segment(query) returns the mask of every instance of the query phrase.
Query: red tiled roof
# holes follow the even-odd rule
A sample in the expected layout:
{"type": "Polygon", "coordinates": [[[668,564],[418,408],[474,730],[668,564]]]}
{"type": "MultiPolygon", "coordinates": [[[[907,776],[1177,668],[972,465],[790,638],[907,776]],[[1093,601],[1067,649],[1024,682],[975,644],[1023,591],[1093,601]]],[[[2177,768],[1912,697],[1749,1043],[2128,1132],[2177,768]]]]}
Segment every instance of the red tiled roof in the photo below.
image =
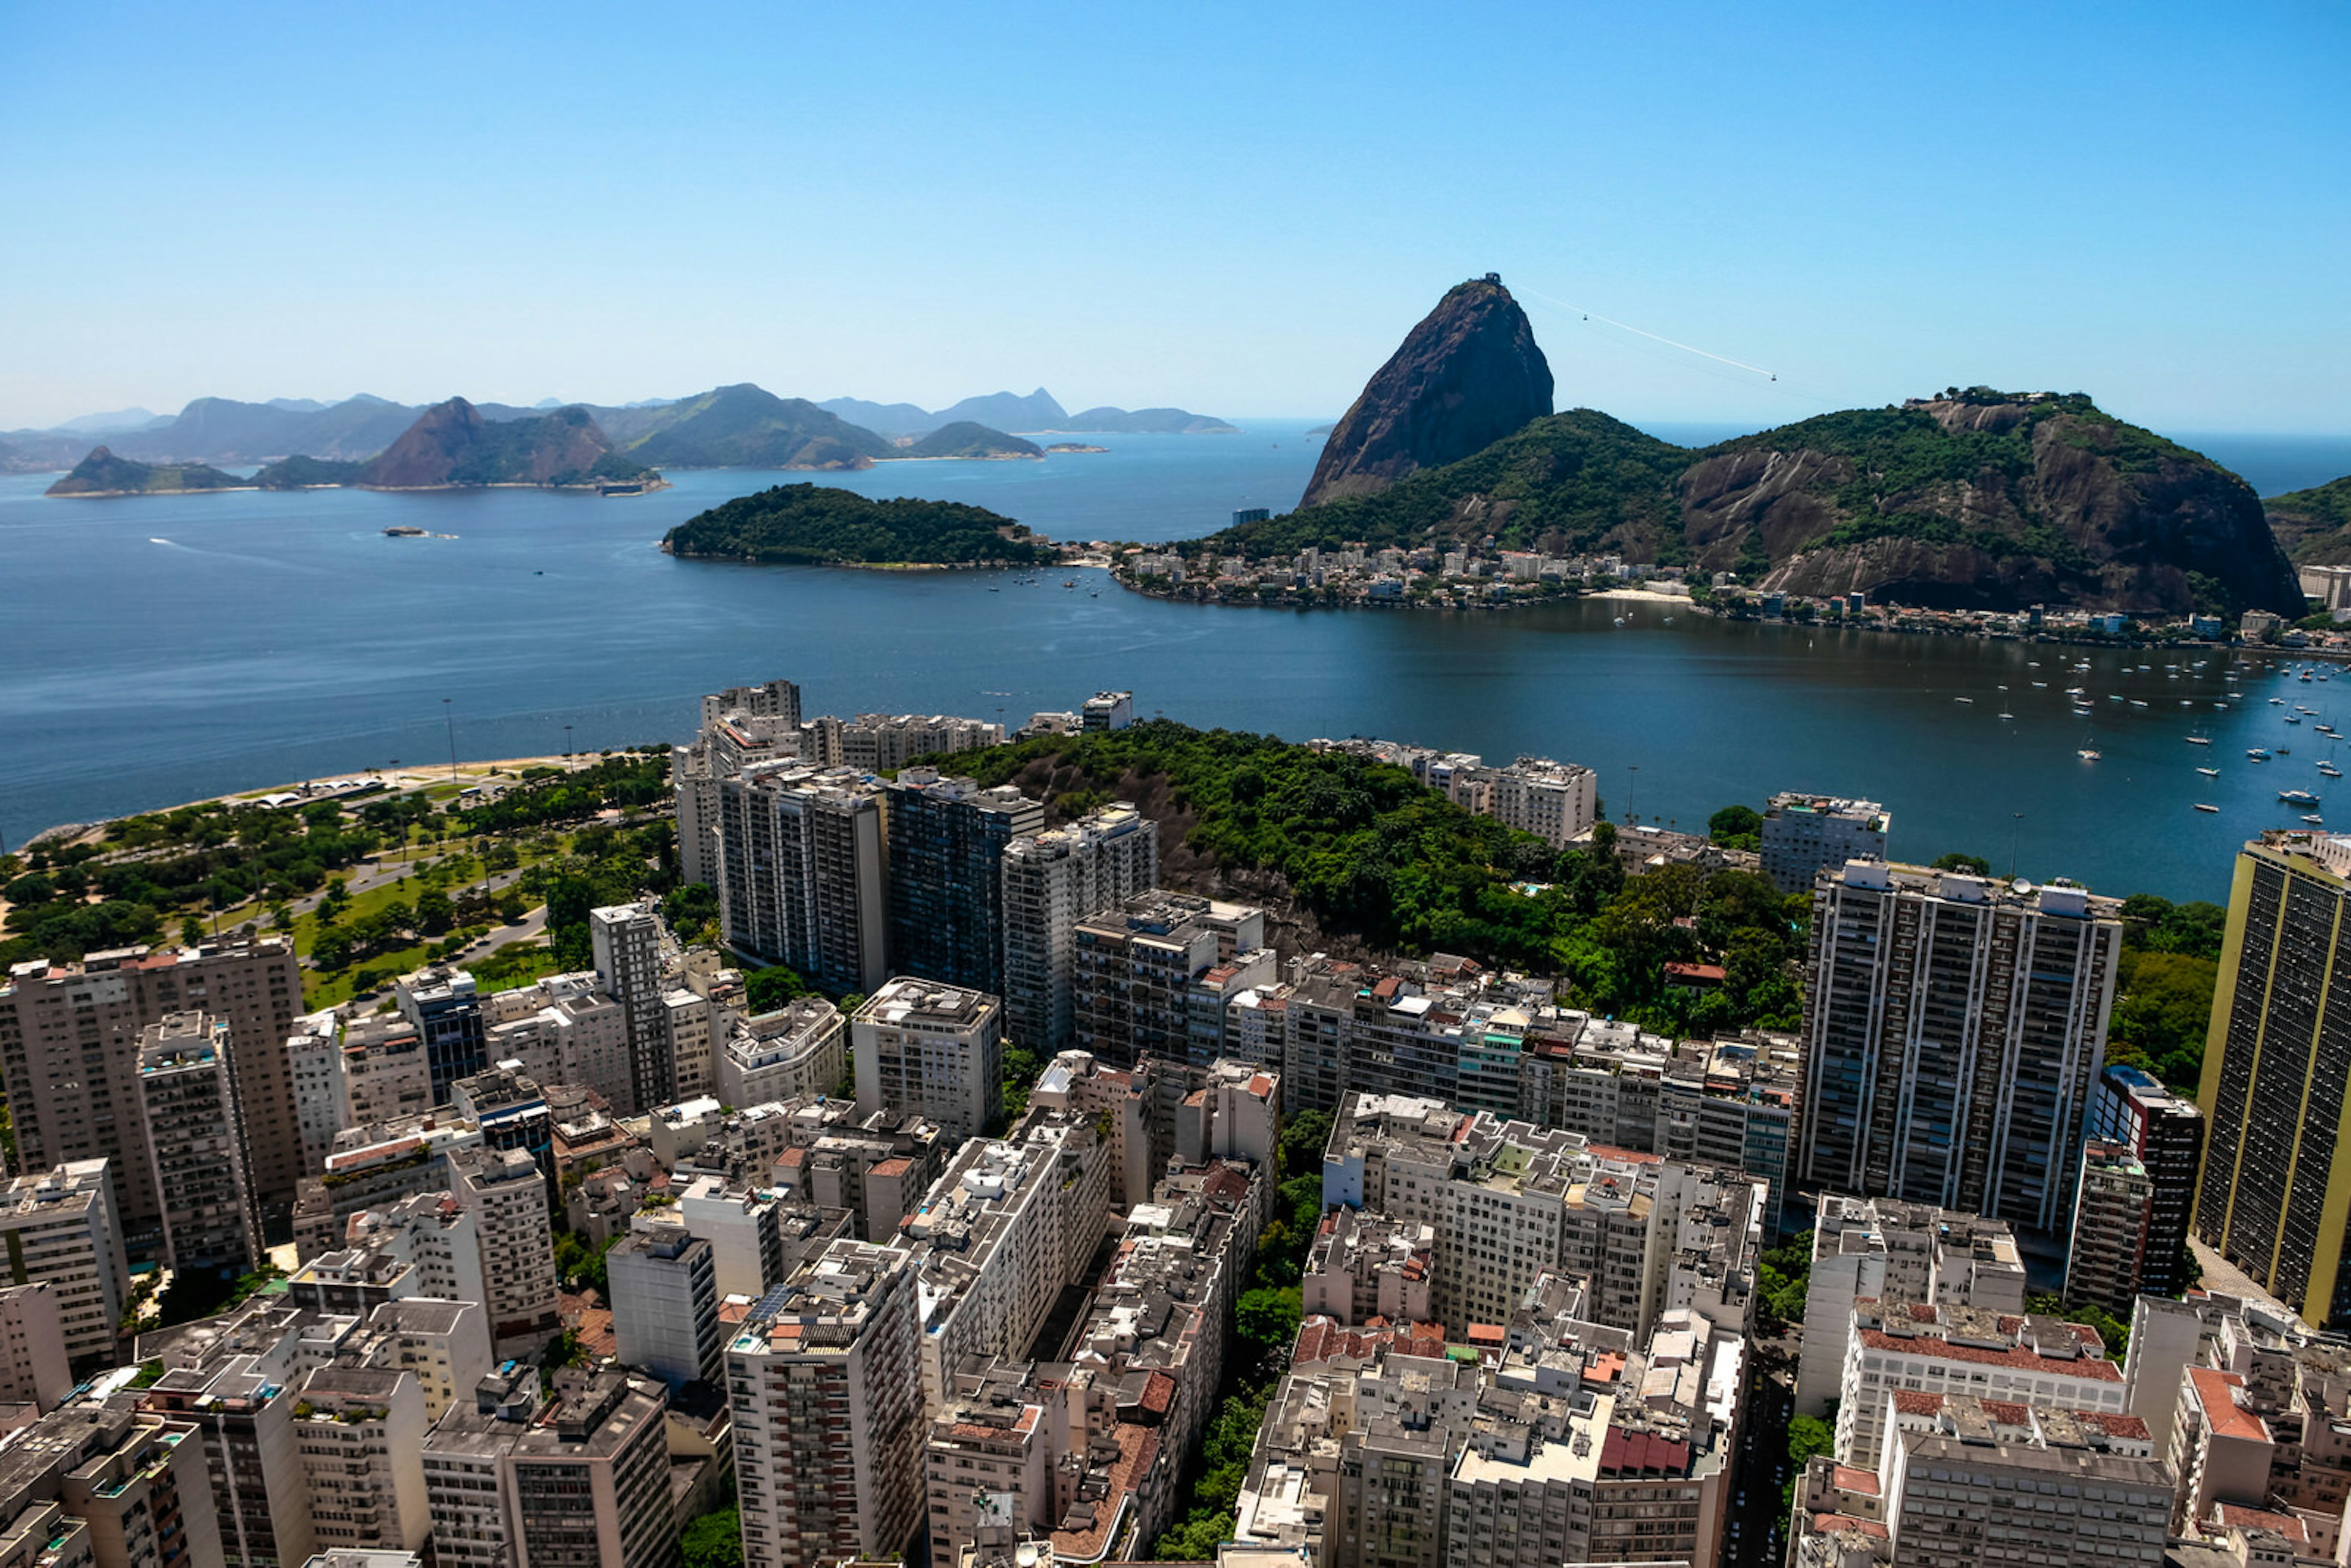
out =
{"type": "Polygon", "coordinates": [[[1679,1476],[1687,1474],[1690,1459],[1689,1445],[1652,1433],[1631,1431],[1611,1427],[1604,1443],[1598,1469],[1603,1476],[1620,1477],[1628,1473],[1646,1475],[1679,1476]]]}
{"type": "Polygon", "coordinates": [[[2189,1368],[2189,1380],[2203,1407],[2207,1424],[2213,1435],[2248,1441],[2267,1441],[2271,1436],[2262,1419],[2239,1406],[2231,1391],[2245,1385],[2241,1375],[2204,1367],[2189,1368]]]}
{"type": "Polygon", "coordinates": [[[805,1147],[796,1146],[786,1149],[779,1154],[772,1164],[778,1166],[796,1167],[805,1163],[809,1151],[805,1147]]]}
{"type": "Polygon", "coordinates": [[[1881,1495],[1881,1482],[1873,1471],[1838,1464],[1834,1470],[1834,1482],[1839,1490],[1872,1496],[1881,1495]]]}
{"type": "Polygon", "coordinates": [[[1719,985],[1727,978],[1727,970],[1720,965],[1687,962],[1670,962],[1664,966],[1665,973],[1669,979],[1677,978],[1719,985]]]}
{"type": "Polygon", "coordinates": [[[2151,1431],[2143,1418],[2135,1416],[2100,1412],[2075,1412],[2076,1416],[2087,1427],[2095,1427],[2111,1437],[2141,1440],[2151,1440],[2151,1431]]]}
{"type": "Polygon", "coordinates": [[[1588,1152],[1598,1158],[1637,1164],[1660,1163],[1661,1156],[1654,1153],[1633,1150],[1607,1145],[1593,1144],[1588,1145],[1588,1152]]]}
{"type": "Polygon", "coordinates": [[[2019,1345],[2001,1350],[1959,1343],[1935,1337],[1911,1338],[1888,1334],[1877,1330],[1862,1330],[1865,1348],[1978,1364],[2001,1365],[2024,1371],[2074,1377],[2084,1381],[2121,1382],[2121,1370],[2112,1363],[2094,1358],[2064,1359],[2045,1356],[2019,1345]]]}
{"type": "Polygon", "coordinates": [[[1939,1414],[1944,1406],[1944,1396],[1912,1390],[1894,1390],[1893,1399],[1896,1411],[1901,1414],[1925,1416],[1939,1414]]]}
{"type": "Polygon", "coordinates": [[[1477,1323],[1468,1324],[1467,1342],[1474,1345],[1495,1344],[1505,1343],[1507,1338],[1506,1332],[1501,1325],[1477,1323]]]}
{"type": "Polygon", "coordinates": [[[1209,1170],[1202,1180],[1202,1191],[1206,1196],[1238,1200],[1246,1198],[1251,1189],[1251,1182],[1248,1176],[1230,1166],[1220,1163],[1209,1170]]]}
{"type": "Polygon", "coordinates": [[[910,1157],[899,1156],[879,1162],[870,1169],[869,1175],[883,1177],[891,1177],[904,1175],[912,1168],[913,1163],[910,1157]]]}
{"type": "Polygon", "coordinates": [[[2004,1425],[2022,1427],[2030,1424],[2030,1411],[2027,1404],[2017,1402],[1980,1399],[1979,1403],[1981,1408],[1995,1420],[2004,1425]]]}
{"type": "Polygon", "coordinates": [[[1841,1531],[1852,1532],[1883,1539],[1889,1538],[1887,1527],[1880,1522],[1834,1513],[1817,1513],[1813,1516],[1813,1528],[1816,1533],[1828,1533],[1841,1531]]]}
{"type": "Polygon", "coordinates": [[[1171,1407],[1177,1385],[1174,1377],[1165,1371],[1154,1370],[1147,1377],[1139,1401],[1141,1407],[1163,1417],[1171,1407]]]}
{"type": "Polygon", "coordinates": [[[2272,1531],[2296,1543],[2307,1542],[2308,1533],[2304,1521],[2296,1515],[2271,1511],[2231,1503],[2216,1502],[2213,1507],[2213,1515],[2220,1525],[2272,1531]]]}

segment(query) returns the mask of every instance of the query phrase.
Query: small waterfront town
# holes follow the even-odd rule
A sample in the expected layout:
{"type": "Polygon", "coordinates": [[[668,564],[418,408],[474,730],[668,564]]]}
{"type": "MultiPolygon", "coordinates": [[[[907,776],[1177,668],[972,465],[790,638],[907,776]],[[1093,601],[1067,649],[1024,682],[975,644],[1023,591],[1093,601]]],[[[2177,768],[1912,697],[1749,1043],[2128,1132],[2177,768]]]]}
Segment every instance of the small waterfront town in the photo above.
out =
{"type": "MultiPolygon", "coordinates": [[[[1171,889],[1186,806],[956,771],[1030,753],[1062,762],[1168,727],[1112,691],[1021,727],[944,716],[804,716],[798,686],[781,679],[706,695],[691,744],[512,769],[345,779],[48,836],[19,858],[12,901],[162,864],[162,840],[219,843],[298,813],[311,834],[398,825],[301,904],[195,921],[172,940],[14,963],[0,995],[12,1178],[0,1200],[0,1522],[12,1564],[662,1568],[904,1563],[938,1568],[1212,1560],[1227,1568],[1553,1568],[1569,1563],[2337,1565],[2351,1558],[2351,838],[2275,831],[2238,857],[2199,1082],[2173,1084],[2108,1051],[2119,982],[2147,912],[2085,887],[1888,859],[1889,804],[1783,791],[1726,834],[1672,833],[1605,821],[1590,768],[1357,739],[1297,748],[1306,758],[1399,777],[1440,808],[1639,888],[1739,878],[1806,921],[1795,1017],[1687,1038],[1570,1006],[1565,980],[1454,956],[1300,947],[1301,911],[1171,889]],[[606,904],[530,864],[532,838],[569,820],[577,855],[648,844],[668,888],[606,904]],[[352,946],[390,940],[360,909],[413,883],[461,918],[414,968],[356,972],[352,946]],[[434,871],[472,855],[480,881],[452,894],[434,871]]],[[[1663,979],[1687,998],[1735,983],[1703,902],[1663,979]]]]}

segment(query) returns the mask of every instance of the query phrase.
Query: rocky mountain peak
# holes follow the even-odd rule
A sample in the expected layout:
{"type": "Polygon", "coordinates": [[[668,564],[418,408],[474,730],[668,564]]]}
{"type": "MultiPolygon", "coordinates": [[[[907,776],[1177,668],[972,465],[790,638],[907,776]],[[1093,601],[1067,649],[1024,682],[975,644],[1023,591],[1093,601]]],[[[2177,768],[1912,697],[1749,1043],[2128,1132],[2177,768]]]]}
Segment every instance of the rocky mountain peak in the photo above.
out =
{"type": "Polygon", "coordinates": [[[1495,273],[1453,287],[1375,374],[1329,437],[1301,506],[1374,492],[1412,473],[1449,464],[1473,455],[1552,411],[1553,380],[1526,316],[1495,273]]]}

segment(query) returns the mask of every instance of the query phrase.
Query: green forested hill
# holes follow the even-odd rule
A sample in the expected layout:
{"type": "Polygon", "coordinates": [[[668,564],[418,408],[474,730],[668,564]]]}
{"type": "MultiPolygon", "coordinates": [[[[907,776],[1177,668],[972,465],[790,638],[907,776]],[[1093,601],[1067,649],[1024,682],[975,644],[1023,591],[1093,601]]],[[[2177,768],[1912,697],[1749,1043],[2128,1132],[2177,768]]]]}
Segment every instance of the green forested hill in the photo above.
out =
{"type": "Polygon", "coordinates": [[[671,529],[662,547],[676,556],[785,564],[962,564],[1043,565],[1056,559],[1051,547],[1035,540],[1025,527],[977,506],[903,497],[875,501],[840,488],[804,484],[781,486],[729,501],[671,529]]]}
{"type": "Polygon", "coordinates": [[[2273,531],[2292,559],[2301,564],[2351,565],[2351,476],[2344,476],[2316,487],[2272,497],[2262,503],[2273,531]]]}
{"type": "Polygon", "coordinates": [[[181,493],[247,487],[253,483],[203,464],[148,464],[117,455],[101,444],[46,491],[47,495],[62,497],[181,493]]]}
{"type": "Polygon", "coordinates": [[[1675,866],[1627,882],[1613,851],[1613,830],[1603,825],[1599,848],[1556,852],[1541,840],[1468,812],[1394,766],[1252,734],[1197,729],[1157,719],[1119,732],[1041,737],[954,758],[955,770],[990,785],[1011,781],[1047,800],[1057,821],[1081,814],[1114,799],[1131,800],[1161,821],[1163,880],[1178,888],[1205,870],[1224,877],[1246,871],[1270,889],[1278,922],[1312,925],[1376,952],[1448,953],[1565,977],[1580,1005],[1687,1032],[1759,1023],[1794,1028],[1807,900],[1783,898],[1760,875],[1675,866]],[[1701,957],[1726,965],[1729,981],[1701,998],[1665,988],[1665,963],[1701,957]]]}
{"type": "Polygon", "coordinates": [[[2101,411],[2085,395],[2004,393],[1980,387],[1896,407],[1835,412],[1692,452],[1586,408],[1539,419],[1465,460],[1413,474],[1384,488],[1223,531],[1197,543],[1216,552],[1280,556],[1309,546],[1493,546],[1560,554],[1609,552],[1635,560],[1738,572],[1750,585],[1802,594],[1866,593],[1893,602],[1949,608],[2018,608],[2039,601],[2151,613],[2302,608],[2297,583],[2249,486],[2206,457],[2101,411]]]}

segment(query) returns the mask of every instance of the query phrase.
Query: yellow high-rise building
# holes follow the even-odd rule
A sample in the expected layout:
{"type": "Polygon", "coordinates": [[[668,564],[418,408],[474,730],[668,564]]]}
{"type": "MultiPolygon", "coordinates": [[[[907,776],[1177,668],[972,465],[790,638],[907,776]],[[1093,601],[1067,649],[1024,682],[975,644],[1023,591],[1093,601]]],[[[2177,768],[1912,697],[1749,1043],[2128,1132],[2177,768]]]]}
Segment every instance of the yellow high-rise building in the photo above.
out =
{"type": "Polygon", "coordinates": [[[2245,846],[2237,861],[2199,1096],[2211,1125],[2192,1225],[2196,1235],[2315,1327],[2351,1327],[2351,1270],[2346,1270],[2346,1224],[2351,1224],[2351,838],[2308,832],[2273,832],[2245,846]]]}

